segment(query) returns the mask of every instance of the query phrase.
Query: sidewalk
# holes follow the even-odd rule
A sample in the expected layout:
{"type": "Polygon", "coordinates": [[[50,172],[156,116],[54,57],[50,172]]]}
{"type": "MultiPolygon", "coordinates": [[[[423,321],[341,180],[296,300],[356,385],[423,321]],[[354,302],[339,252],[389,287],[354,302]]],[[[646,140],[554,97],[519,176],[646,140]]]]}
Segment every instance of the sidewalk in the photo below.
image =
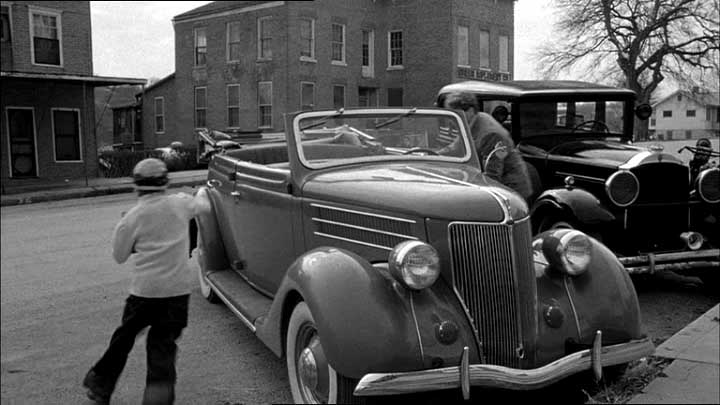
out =
{"type": "Polygon", "coordinates": [[[675,360],[663,370],[665,375],[655,379],[638,395],[627,403],[632,404],[647,404],[654,403],[667,404],[682,403],[705,404],[720,404],[720,304],[714,307],[665,342],[656,349],[655,355],[675,360]]]}
{"type": "MultiPolygon", "coordinates": [[[[132,178],[128,177],[122,178],[101,178],[77,179],[64,182],[38,182],[34,184],[12,185],[7,184],[3,185],[4,193],[1,197],[0,206],[4,207],[16,205],[69,199],[90,197],[122,193],[134,192],[132,178]]],[[[204,184],[207,178],[207,169],[203,170],[183,171],[169,173],[170,182],[169,187],[198,186],[204,184]]]]}

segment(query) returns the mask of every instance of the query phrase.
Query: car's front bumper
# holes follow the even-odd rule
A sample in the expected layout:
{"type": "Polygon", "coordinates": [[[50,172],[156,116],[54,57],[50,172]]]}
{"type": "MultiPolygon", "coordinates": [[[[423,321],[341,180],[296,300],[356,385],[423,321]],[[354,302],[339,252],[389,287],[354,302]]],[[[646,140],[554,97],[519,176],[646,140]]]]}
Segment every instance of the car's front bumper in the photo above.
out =
{"type": "Polygon", "coordinates": [[[629,257],[619,257],[619,260],[630,274],[654,273],[658,271],[679,271],[703,268],[716,268],[720,267],[720,249],[704,249],[702,250],[690,251],[669,253],[647,254],[629,257]]]}
{"type": "Polygon", "coordinates": [[[466,347],[459,366],[409,372],[391,373],[373,373],[364,375],[355,389],[355,396],[391,395],[461,388],[464,398],[469,399],[470,386],[519,390],[532,390],[542,388],[579,372],[592,369],[599,380],[602,374],[602,367],[625,363],[650,355],[654,352],[654,346],[648,337],[605,347],[601,347],[601,333],[598,331],[592,348],[573,353],[544,366],[533,369],[516,369],[497,365],[477,364],[468,364],[468,347],[466,347]]]}

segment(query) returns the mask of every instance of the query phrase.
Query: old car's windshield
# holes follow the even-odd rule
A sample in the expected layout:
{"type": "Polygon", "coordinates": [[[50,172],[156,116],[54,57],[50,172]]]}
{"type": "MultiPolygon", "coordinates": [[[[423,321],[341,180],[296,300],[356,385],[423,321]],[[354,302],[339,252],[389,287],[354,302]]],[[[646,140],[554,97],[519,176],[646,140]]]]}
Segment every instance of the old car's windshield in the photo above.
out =
{"type": "Polygon", "coordinates": [[[551,101],[523,102],[518,106],[519,113],[517,119],[519,120],[523,138],[533,136],[571,134],[579,136],[592,135],[622,136],[624,132],[624,123],[625,101],[615,100],[589,100],[585,101],[569,100],[556,100],[551,101]]]}
{"type": "Polygon", "coordinates": [[[300,157],[304,165],[313,168],[368,161],[403,160],[446,160],[465,161],[470,158],[470,146],[462,118],[455,112],[437,109],[387,109],[348,110],[341,115],[328,117],[328,113],[320,111],[300,114],[295,120],[294,131],[300,157]]]}

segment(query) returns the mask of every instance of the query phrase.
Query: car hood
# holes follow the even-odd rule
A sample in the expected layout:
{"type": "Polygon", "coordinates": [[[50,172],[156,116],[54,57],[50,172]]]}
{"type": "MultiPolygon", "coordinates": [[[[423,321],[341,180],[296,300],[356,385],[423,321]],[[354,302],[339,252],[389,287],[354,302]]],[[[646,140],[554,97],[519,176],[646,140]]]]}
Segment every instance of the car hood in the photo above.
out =
{"type": "Polygon", "coordinates": [[[303,194],[305,198],[364,207],[395,213],[403,213],[417,217],[443,219],[458,221],[501,222],[509,218],[517,220],[528,216],[528,207],[524,199],[514,192],[485,176],[479,169],[465,165],[438,163],[421,163],[410,162],[401,164],[365,165],[361,167],[336,168],[313,175],[303,186],[303,194]]]}
{"type": "Polygon", "coordinates": [[[646,148],[622,143],[603,140],[583,140],[565,143],[556,147],[549,152],[549,156],[554,157],[558,156],[583,160],[588,161],[592,164],[616,168],[627,165],[639,164],[646,161],[665,161],[680,162],[677,158],[669,154],[658,151],[651,151],[646,148]]]}

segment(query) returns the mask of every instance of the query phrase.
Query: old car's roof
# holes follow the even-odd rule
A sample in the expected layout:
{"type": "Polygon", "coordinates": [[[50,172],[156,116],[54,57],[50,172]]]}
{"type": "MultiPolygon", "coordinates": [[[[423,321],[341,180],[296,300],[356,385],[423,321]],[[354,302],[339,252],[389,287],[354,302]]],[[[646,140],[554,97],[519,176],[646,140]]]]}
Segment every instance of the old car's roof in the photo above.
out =
{"type": "Polygon", "coordinates": [[[541,81],[508,81],[498,82],[476,81],[467,81],[446,85],[440,90],[439,94],[446,94],[452,92],[471,92],[477,94],[484,94],[508,97],[515,97],[531,95],[539,95],[551,93],[563,94],[584,93],[620,94],[621,95],[632,95],[635,93],[628,89],[612,87],[593,83],[578,81],[543,80],[541,81]]]}

